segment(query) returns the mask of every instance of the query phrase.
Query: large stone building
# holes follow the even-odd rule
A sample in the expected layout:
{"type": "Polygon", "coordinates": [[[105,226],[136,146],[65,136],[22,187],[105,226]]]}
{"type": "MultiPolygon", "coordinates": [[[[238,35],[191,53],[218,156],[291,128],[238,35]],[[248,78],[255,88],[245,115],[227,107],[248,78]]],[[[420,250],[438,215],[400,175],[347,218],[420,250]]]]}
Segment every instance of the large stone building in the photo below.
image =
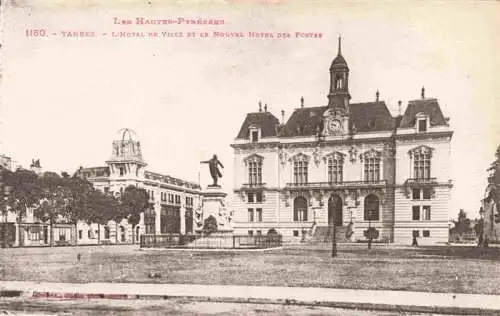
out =
{"type": "Polygon", "coordinates": [[[103,238],[112,240],[118,240],[129,243],[133,235],[138,241],[140,234],[159,234],[174,233],[191,234],[202,228],[201,189],[198,184],[186,181],[162,174],[146,170],[147,163],[143,159],[140,142],[135,133],[129,129],[121,129],[113,143],[111,158],[106,161],[106,166],[87,168],[80,168],[76,173],[91,182],[96,189],[119,196],[130,185],[146,189],[149,194],[153,207],[150,211],[145,213],[135,231],[132,235],[130,224],[121,224],[118,233],[111,224],[110,230],[103,238]]]}
{"type": "Polygon", "coordinates": [[[338,238],[346,240],[365,240],[364,233],[370,225],[379,231],[378,241],[411,243],[413,236],[417,236],[420,243],[448,242],[448,214],[452,182],[450,178],[450,143],[453,133],[436,99],[426,97],[423,87],[420,99],[410,100],[403,115],[392,116],[384,101],[379,100],[378,91],[374,102],[351,103],[349,89],[349,67],[341,53],[340,40],[338,54],[331,64],[328,94],[328,104],[316,107],[305,107],[303,99],[286,122],[281,122],[265,108],[253,113],[248,113],[233,143],[235,172],[233,206],[235,211],[234,224],[236,234],[265,234],[273,227],[286,238],[297,239],[304,235],[327,236],[331,233],[331,223],[335,223],[338,238]]]}

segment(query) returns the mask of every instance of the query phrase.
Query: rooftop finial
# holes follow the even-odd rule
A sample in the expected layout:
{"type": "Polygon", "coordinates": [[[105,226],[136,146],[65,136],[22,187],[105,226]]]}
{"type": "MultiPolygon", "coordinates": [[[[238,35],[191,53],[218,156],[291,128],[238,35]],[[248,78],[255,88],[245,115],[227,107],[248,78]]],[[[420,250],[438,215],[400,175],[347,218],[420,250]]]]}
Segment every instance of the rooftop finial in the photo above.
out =
{"type": "Polygon", "coordinates": [[[400,99],[398,102],[398,115],[401,116],[401,108],[402,102],[400,99]]]}
{"type": "Polygon", "coordinates": [[[266,104],[265,102],[264,111],[267,112],[268,104],[267,106],[267,102],[266,104]]]}
{"type": "Polygon", "coordinates": [[[262,102],[260,101],[258,102],[259,108],[259,112],[262,112],[262,102]]]}
{"type": "Polygon", "coordinates": [[[380,101],[379,100],[379,97],[380,93],[378,89],[377,88],[376,95],[376,102],[380,101]]]}
{"type": "Polygon", "coordinates": [[[301,107],[304,107],[304,97],[302,96],[300,100],[301,104],[301,107]]]}
{"type": "Polygon", "coordinates": [[[284,125],[285,111],[283,110],[281,110],[282,122],[283,126],[284,125]]]}
{"type": "Polygon", "coordinates": [[[422,87],[421,92],[421,96],[423,100],[425,97],[425,87],[422,87]]]}
{"type": "Polygon", "coordinates": [[[341,37],[339,34],[338,41],[338,54],[340,57],[341,53],[341,37]]]}

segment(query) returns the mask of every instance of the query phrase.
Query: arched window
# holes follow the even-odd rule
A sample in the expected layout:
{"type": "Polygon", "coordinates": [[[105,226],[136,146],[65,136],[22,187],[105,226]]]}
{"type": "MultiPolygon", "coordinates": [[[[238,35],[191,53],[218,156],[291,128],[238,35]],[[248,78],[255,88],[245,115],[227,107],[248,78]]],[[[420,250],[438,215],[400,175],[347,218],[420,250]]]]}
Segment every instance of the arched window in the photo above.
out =
{"type": "Polygon", "coordinates": [[[294,203],[294,216],[293,220],[296,221],[307,221],[307,202],[306,198],[305,198],[301,196],[295,198],[294,203]]]}
{"type": "Polygon", "coordinates": [[[121,237],[121,242],[125,242],[126,240],[125,227],[121,226],[120,225],[121,237]]]}
{"type": "Polygon", "coordinates": [[[364,220],[367,221],[371,220],[372,221],[378,221],[379,219],[379,198],[374,194],[369,194],[369,195],[365,197],[364,204],[364,220]]]}
{"type": "Polygon", "coordinates": [[[335,86],[337,90],[343,89],[342,88],[342,78],[338,77],[336,77],[335,86]]]}

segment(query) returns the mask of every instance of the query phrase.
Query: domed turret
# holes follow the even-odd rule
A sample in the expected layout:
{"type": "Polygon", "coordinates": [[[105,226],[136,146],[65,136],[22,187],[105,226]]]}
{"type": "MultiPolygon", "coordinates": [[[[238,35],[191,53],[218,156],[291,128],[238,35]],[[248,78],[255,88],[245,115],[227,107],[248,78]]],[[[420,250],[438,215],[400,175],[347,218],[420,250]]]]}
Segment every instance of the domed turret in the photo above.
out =
{"type": "Polygon", "coordinates": [[[341,53],[341,39],[339,36],[338,50],[338,54],[333,61],[330,68],[330,87],[328,96],[329,102],[329,106],[331,109],[338,110],[345,112],[349,112],[348,105],[350,97],[348,86],[348,81],[349,69],[347,63],[341,53]]]}
{"type": "Polygon", "coordinates": [[[127,128],[121,128],[117,133],[115,138],[113,142],[113,147],[112,156],[110,160],[117,161],[136,161],[143,162],[142,153],[139,140],[136,133],[132,130],[127,128]]]}
{"type": "Polygon", "coordinates": [[[140,142],[136,133],[132,130],[128,128],[123,128],[118,131],[113,141],[111,158],[105,162],[109,165],[111,174],[117,176],[123,176],[128,175],[138,177],[144,166],[148,165],[143,160],[140,142]]]}

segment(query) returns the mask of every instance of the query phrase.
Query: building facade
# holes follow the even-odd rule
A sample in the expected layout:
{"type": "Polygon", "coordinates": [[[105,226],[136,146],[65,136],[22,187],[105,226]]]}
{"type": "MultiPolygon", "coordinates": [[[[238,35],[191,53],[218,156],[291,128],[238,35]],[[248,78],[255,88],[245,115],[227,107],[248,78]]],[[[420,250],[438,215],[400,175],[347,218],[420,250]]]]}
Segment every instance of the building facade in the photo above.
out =
{"type": "Polygon", "coordinates": [[[425,97],[425,91],[422,87],[421,98],[409,102],[403,115],[392,116],[377,92],[375,102],[351,103],[349,89],[349,68],[341,52],[339,39],[339,52],[331,64],[327,106],[305,107],[302,97],[300,107],[295,110],[285,123],[259,105],[259,112],[248,113],[233,144],[235,169],[233,207],[235,211],[234,224],[236,234],[265,234],[273,228],[289,239],[301,239],[308,235],[326,238],[331,232],[334,223],[338,238],[345,241],[366,240],[365,233],[369,227],[375,227],[379,232],[378,241],[410,243],[415,235],[421,243],[448,242],[448,213],[452,184],[450,177],[450,143],[453,133],[436,99],[425,97]]]}
{"type": "MultiPolygon", "coordinates": [[[[129,243],[133,235],[137,242],[141,234],[192,234],[202,229],[203,219],[201,205],[202,198],[201,189],[198,184],[175,178],[167,175],[146,170],[147,164],[143,158],[140,142],[135,133],[129,129],[123,129],[118,132],[116,139],[113,141],[111,158],[106,161],[106,166],[86,168],[81,168],[77,171],[78,175],[87,179],[94,187],[102,192],[120,196],[128,185],[146,189],[149,195],[152,208],[141,216],[140,224],[135,227],[133,233],[131,225],[127,224],[125,220],[117,225],[110,225],[105,227],[106,231],[102,231],[102,240],[108,240],[112,243],[119,242],[129,243]]],[[[91,237],[84,231],[81,238],[91,237]]]]}

